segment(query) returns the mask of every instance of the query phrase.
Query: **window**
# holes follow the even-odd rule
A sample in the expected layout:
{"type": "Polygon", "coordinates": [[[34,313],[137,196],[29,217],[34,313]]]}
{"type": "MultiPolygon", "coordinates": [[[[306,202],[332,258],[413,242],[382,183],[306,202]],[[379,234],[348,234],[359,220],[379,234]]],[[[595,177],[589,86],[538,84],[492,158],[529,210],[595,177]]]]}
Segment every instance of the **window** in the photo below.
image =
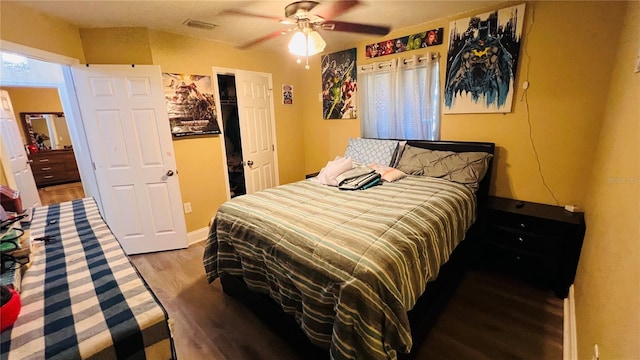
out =
{"type": "Polygon", "coordinates": [[[359,86],[362,96],[361,132],[363,137],[372,138],[405,139],[438,140],[440,127],[440,100],[438,56],[430,54],[423,58],[415,56],[411,59],[395,59],[359,67],[359,86]]]}

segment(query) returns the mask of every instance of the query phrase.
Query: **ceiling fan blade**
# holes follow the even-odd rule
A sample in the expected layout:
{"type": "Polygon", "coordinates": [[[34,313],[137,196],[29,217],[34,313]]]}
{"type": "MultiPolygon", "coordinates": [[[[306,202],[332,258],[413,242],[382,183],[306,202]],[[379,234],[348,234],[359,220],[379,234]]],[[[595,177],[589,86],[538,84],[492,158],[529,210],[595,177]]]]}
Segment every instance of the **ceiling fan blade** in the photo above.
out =
{"type": "Polygon", "coordinates": [[[329,20],[337,17],[345,13],[357,5],[361,4],[361,1],[357,0],[341,0],[339,1],[326,1],[319,4],[316,8],[311,11],[312,14],[319,16],[325,20],[329,20]]]}
{"type": "Polygon", "coordinates": [[[287,20],[282,18],[273,16],[259,14],[247,12],[242,10],[232,9],[224,9],[217,15],[235,15],[251,17],[278,21],[287,20]]]}
{"type": "Polygon", "coordinates": [[[391,28],[390,27],[374,25],[362,24],[345,22],[337,21],[326,21],[321,24],[321,28],[324,30],[347,32],[378,35],[386,35],[390,32],[391,28]]]}
{"type": "Polygon", "coordinates": [[[274,39],[275,38],[286,33],[292,29],[284,29],[286,30],[281,30],[275,31],[266,35],[239,46],[238,48],[242,49],[246,49],[253,46],[268,40],[274,39]]]}

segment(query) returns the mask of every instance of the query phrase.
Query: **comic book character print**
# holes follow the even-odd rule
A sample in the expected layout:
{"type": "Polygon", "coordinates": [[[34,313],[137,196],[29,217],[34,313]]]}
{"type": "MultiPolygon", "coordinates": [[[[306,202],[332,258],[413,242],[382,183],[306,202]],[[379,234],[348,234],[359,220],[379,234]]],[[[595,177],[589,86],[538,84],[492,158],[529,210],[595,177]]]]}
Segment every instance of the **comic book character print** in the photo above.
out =
{"type": "Polygon", "coordinates": [[[323,115],[325,119],[330,119],[353,118],[356,110],[355,105],[357,88],[357,84],[351,73],[354,71],[355,62],[346,59],[343,63],[339,64],[335,60],[331,60],[328,64],[323,67],[323,105],[324,113],[323,115]]]}
{"type": "Polygon", "coordinates": [[[445,91],[445,103],[447,107],[452,107],[454,98],[458,95],[465,93],[469,94],[474,102],[484,101],[488,108],[495,103],[499,109],[505,105],[510,88],[511,80],[513,76],[513,60],[511,55],[502,44],[499,38],[490,35],[485,23],[475,17],[470,19],[469,26],[463,35],[466,42],[452,62],[447,78],[449,79],[445,91]]]}

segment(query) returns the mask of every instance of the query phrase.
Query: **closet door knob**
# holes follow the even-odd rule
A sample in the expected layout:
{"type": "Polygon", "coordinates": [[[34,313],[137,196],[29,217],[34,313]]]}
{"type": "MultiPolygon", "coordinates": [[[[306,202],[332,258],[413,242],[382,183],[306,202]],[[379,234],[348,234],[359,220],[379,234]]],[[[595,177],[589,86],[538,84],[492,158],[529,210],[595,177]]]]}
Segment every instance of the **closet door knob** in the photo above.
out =
{"type": "Polygon", "coordinates": [[[254,162],[252,160],[248,160],[247,163],[247,165],[251,168],[253,166],[254,162]]]}
{"type": "Polygon", "coordinates": [[[169,177],[174,175],[174,172],[172,170],[168,170],[166,173],[167,176],[169,177]]]}

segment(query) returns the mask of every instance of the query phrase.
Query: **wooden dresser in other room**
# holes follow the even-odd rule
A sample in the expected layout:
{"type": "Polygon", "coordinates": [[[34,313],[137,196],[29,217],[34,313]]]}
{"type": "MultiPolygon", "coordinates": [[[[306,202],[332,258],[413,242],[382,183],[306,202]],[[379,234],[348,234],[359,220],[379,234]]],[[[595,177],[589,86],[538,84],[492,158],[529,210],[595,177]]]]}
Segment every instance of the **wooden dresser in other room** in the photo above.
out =
{"type": "Polygon", "coordinates": [[[36,184],[38,188],[54,185],[81,181],[74,153],[72,149],[65,149],[63,150],[50,150],[42,151],[29,155],[31,162],[32,170],[36,184]]]}

